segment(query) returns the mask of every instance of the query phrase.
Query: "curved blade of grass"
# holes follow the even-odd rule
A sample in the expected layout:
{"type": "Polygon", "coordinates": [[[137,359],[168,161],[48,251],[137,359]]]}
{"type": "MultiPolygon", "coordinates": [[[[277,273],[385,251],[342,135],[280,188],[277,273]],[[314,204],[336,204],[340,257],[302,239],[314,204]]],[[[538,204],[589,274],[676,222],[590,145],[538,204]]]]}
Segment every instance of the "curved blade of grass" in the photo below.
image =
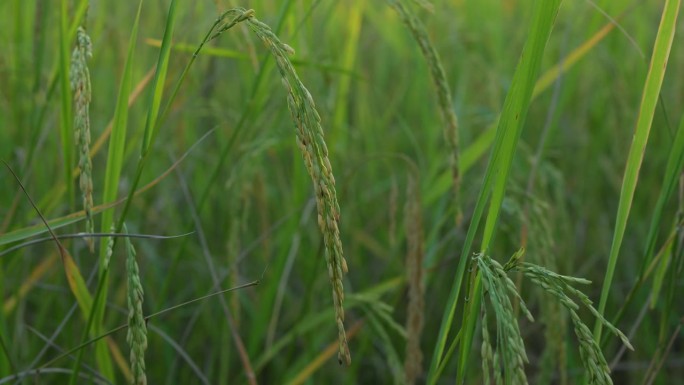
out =
{"type": "MultiPolygon", "coordinates": [[[[16,293],[5,300],[1,311],[6,315],[10,313],[16,306],[26,295],[42,278],[46,274],[50,272],[52,267],[57,259],[57,254],[51,254],[43,259],[39,265],[34,268],[26,279],[24,280],[16,293]]],[[[21,248],[40,243],[52,241],[53,237],[46,237],[25,242],[14,246],[6,250],[0,251],[0,256],[7,254],[21,248]]],[[[128,234],[127,236],[131,238],[168,239],[190,235],[190,233],[177,236],[164,236],[140,234],[128,234]]],[[[82,233],[76,234],[56,234],[57,239],[78,238],[84,238],[86,235],[82,233]]],[[[98,233],[93,233],[88,236],[95,237],[122,236],[121,234],[111,233],[104,234],[98,233]]]]}
{"type": "MultiPolygon", "coordinates": [[[[250,287],[260,285],[260,280],[256,280],[245,284],[211,293],[164,309],[144,317],[146,322],[153,318],[203,300],[230,292],[250,287]]],[[[39,369],[47,367],[60,360],[76,352],[121,330],[128,328],[128,324],[126,323],[99,335],[89,340],[85,341],[79,345],[66,351],[45,363],[38,368],[39,369]]]]}
{"type": "MultiPolygon", "coordinates": [[[[676,23],[681,1],[677,0],[667,0],[664,7],[643,92],[633,140],[629,152],[619,200],[615,229],[606,273],[604,279],[598,310],[600,314],[604,314],[610,288],[617,263],[619,251],[624,235],[643,158],[651,127],[654,114],[674,37],[676,23]]],[[[603,324],[597,320],[594,330],[594,340],[600,343],[603,324]]]]}
{"type": "MultiPolygon", "coordinates": [[[[643,256],[643,264],[639,270],[639,276],[627,295],[611,324],[617,325],[634,299],[637,292],[655,270],[657,272],[653,280],[653,288],[651,294],[651,307],[655,306],[655,301],[659,296],[660,288],[664,277],[661,273],[669,263],[667,260],[675,238],[679,224],[675,223],[670,231],[670,235],[662,243],[660,251],[656,252],[655,247],[659,231],[658,227],[667,201],[672,194],[684,166],[684,115],[682,117],[674,139],[663,178],[663,187],[660,192],[653,214],[646,244],[646,250],[643,256]]],[[[602,340],[602,345],[607,344],[608,340],[605,336],[602,340]]]]}
{"type": "MultiPolygon", "coordinates": [[[[535,85],[531,100],[534,100],[551,86],[555,82],[557,78],[567,72],[601,42],[609,33],[615,29],[615,23],[609,22],[583,43],[572,51],[562,62],[558,63],[547,70],[540,76],[535,85]]],[[[495,122],[488,127],[471,143],[467,146],[464,146],[460,154],[458,166],[462,176],[469,171],[491,146],[495,138],[496,129],[499,123],[497,119],[495,122]]],[[[450,186],[449,179],[454,179],[446,172],[433,186],[425,198],[425,202],[432,202],[442,196],[450,186]]],[[[625,13],[615,18],[618,20],[627,14],[625,13]]]]}
{"type": "Polygon", "coordinates": [[[62,261],[69,286],[77,301],[82,310],[88,309],[92,304],[89,292],[80,271],[67,250],[61,243],[43,215],[39,210],[22,184],[19,178],[9,166],[8,164],[2,161],[16,180],[32,206],[36,211],[42,222],[42,226],[44,226],[56,244],[62,261]]]}
{"type": "MultiPolygon", "coordinates": [[[[609,21],[597,32],[574,50],[559,63],[550,68],[541,75],[537,81],[534,89],[532,98],[534,99],[550,87],[556,80],[560,76],[574,66],[578,61],[584,57],[615,28],[615,23],[609,21]]],[[[615,19],[619,21],[625,14],[625,12],[615,19]]]]}
{"type": "MultiPolygon", "coordinates": [[[[250,60],[249,55],[242,52],[224,48],[212,47],[204,47],[202,52],[206,55],[219,57],[246,60],[250,60]]],[[[190,44],[178,43],[172,45],[171,49],[181,52],[190,53],[195,53],[197,46],[190,44]]],[[[149,38],[145,38],[145,44],[158,48],[162,46],[162,41],[157,39],[149,38]]]]}
{"type": "MultiPolygon", "coordinates": [[[[128,98],[127,105],[129,109],[133,105],[140,95],[146,88],[155,72],[156,67],[152,67],[136,85],[129,95],[128,98]]],[[[94,157],[110,136],[113,126],[113,120],[108,123],[108,124],[104,130],[91,147],[90,157],[94,157]]],[[[73,169],[74,177],[77,175],[77,170],[73,169]]]]}
{"type": "MultiPolygon", "coordinates": [[[[131,204],[136,189],[140,181],[142,174],[150,148],[156,136],[157,129],[160,123],[159,114],[164,87],[168,70],[168,66],[171,47],[171,42],[176,18],[177,0],[172,0],[169,6],[169,10],[166,19],[166,24],[161,49],[158,58],[153,85],[153,89],[152,96],[148,110],[142,145],[134,179],[129,191],[127,199],[115,230],[119,233],[123,227],[124,221],[131,204]]],[[[167,106],[165,113],[175,96],[175,91],[167,106]]]]}
{"type": "MultiPolygon", "coordinates": [[[[31,237],[37,235],[45,233],[47,230],[43,224],[36,225],[19,229],[0,235],[0,246],[20,241],[31,237]]],[[[57,229],[84,219],[86,214],[83,210],[79,212],[62,217],[48,220],[48,225],[54,229],[57,229]]],[[[93,208],[93,213],[98,212],[97,208],[93,208]]],[[[99,211],[102,211],[102,206],[97,206],[100,207],[99,211]]]]}
{"type": "MultiPolygon", "coordinates": [[[[365,79],[362,74],[352,69],[330,63],[313,61],[302,59],[294,59],[290,60],[295,67],[305,66],[327,72],[343,74],[355,79],[365,79]]],[[[225,58],[244,60],[250,60],[250,56],[242,52],[224,48],[214,47],[204,47],[202,50],[203,55],[225,58]]],[[[196,46],[190,44],[178,43],[171,46],[171,50],[188,53],[195,53],[197,48],[196,46]]],[[[153,47],[161,47],[161,40],[150,38],[146,38],[145,43],[153,47]]]]}
{"type": "MultiPolygon", "coordinates": [[[[138,29],[141,10],[143,1],[140,0],[136,17],[129,42],[128,51],[118,95],[108,150],[108,154],[105,177],[103,197],[103,203],[112,202],[116,200],[123,161],[123,157],[126,145],[126,137],[129,106],[127,100],[131,90],[135,45],[136,47],[138,29]]],[[[114,211],[105,211],[102,216],[101,225],[101,232],[108,232],[113,222],[114,211]]],[[[100,261],[104,261],[107,246],[107,242],[100,242],[100,261]]],[[[102,262],[99,269],[101,274],[106,267],[102,262]]]]}
{"type": "MultiPolygon", "coordinates": [[[[9,166],[6,162],[2,161],[16,180],[21,189],[40,218],[43,224],[56,244],[62,262],[69,287],[83,313],[84,317],[92,308],[92,300],[90,293],[78,267],[68,251],[61,243],[43,215],[37,207],[33,200],[24,187],[19,178],[9,166]]],[[[78,364],[74,371],[74,375],[71,377],[73,382],[78,376],[78,364]]]]}
{"type": "MultiPolygon", "coordinates": [[[[671,261],[676,254],[676,250],[674,250],[675,242],[671,242],[664,248],[663,256],[660,260],[654,274],[652,288],[649,301],[649,306],[651,310],[657,305],[659,300],[663,300],[660,296],[664,281],[667,275],[671,261]]],[[[664,307],[669,307],[669,305],[664,307]]]]}
{"type": "MultiPolygon", "coordinates": [[[[655,306],[660,294],[672,251],[673,243],[679,224],[675,223],[670,231],[670,234],[664,242],[659,253],[654,250],[660,228],[659,224],[666,204],[678,181],[680,172],[684,167],[684,116],[682,116],[679,127],[676,133],[669,155],[665,173],[663,177],[663,185],[654,210],[642,262],[639,272],[638,278],[627,295],[612,323],[615,324],[619,323],[626,310],[635,298],[635,295],[654,270],[653,286],[650,294],[651,308],[655,306]]],[[[607,344],[608,340],[604,335],[602,339],[602,345],[607,344]]]]}
{"type": "MultiPolygon", "coordinates": [[[[684,116],[682,117],[671,148],[663,180],[663,186],[654,210],[647,240],[647,248],[642,260],[642,264],[640,274],[642,276],[650,262],[654,257],[654,252],[662,215],[664,211],[665,205],[674,191],[679,180],[679,176],[684,167],[684,116]]],[[[662,275],[659,279],[654,279],[653,290],[651,294],[651,307],[654,307],[662,286],[662,275]]],[[[662,259],[661,266],[667,266],[666,259],[662,259]]]]}
{"type": "Polygon", "coordinates": [[[153,94],[147,117],[141,155],[142,157],[148,151],[156,132],[159,120],[158,119],[162,96],[168,70],[169,60],[171,48],[171,41],[175,25],[176,15],[177,1],[173,0],[169,7],[163,39],[157,63],[157,67],[153,84],[153,94]]]}
{"type": "MultiPolygon", "coordinates": [[[[428,383],[433,384],[437,382],[436,371],[442,361],[450,358],[442,356],[446,344],[456,308],[474,238],[491,192],[492,198],[487,216],[481,250],[486,251],[493,236],[504,195],[507,180],[514,154],[532,96],[536,78],[539,72],[544,51],[561,2],[561,0],[543,0],[533,3],[534,14],[525,45],[504,104],[492,151],[471,223],[468,230],[458,266],[442,320],[428,375],[428,383]]],[[[463,383],[474,330],[479,307],[473,307],[473,303],[479,306],[479,275],[472,293],[469,309],[464,315],[462,326],[462,342],[460,347],[457,383],[463,383]]]]}
{"type": "MultiPolygon", "coordinates": [[[[0,246],[11,243],[20,241],[49,231],[42,225],[35,225],[13,231],[12,232],[0,235],[0,246]]],[[[135,191],[134,197],[145,192],[158,184],[179,166],[179,165],[197,145],[208,137],[213,131],[212,129],[202,137],[164,172],[148,183],[144,186],[135,191]]],[[[76,222],[85,218],[85,212],[82,210],[63,217],[52,219],[47,221],[51,228],[56,229],[76,222]]],[[[99,213],[125,202],[127,198],[123,198],[114,202],[97,206],[93,208],[93,213],[99,213]]]]}

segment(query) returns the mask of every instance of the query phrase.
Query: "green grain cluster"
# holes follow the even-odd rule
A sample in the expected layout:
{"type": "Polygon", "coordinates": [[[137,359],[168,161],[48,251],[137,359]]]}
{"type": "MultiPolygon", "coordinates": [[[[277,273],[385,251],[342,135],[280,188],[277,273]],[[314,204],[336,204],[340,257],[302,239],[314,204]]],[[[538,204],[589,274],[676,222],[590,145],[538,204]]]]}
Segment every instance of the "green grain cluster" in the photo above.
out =
{"type": "MultiPolygon", "coordinates": [[[[82,196],[83,207],[86,214],[86,232],[94,233],[93,212],[93,190],[92,161],[90,155],[90,149],[91,135],[89,110],[91,101],[91,83],[87,60],[92,57],[92,47],[90,38],[83,27],[77,28],[76,46],[72,54],[70,74],[71,87],[74,94],[74,121],[75,139],[78,147],[79,159],[78,165],[80,173],[79,184],[82,196]]],[[[94,243],[91,237],[87,239],[91,252],[94,250],[94,243]]]]}
{"type": "Polygon", "coordinates": [[[296,128],[296,140],[303,157],[306,168],[313,183],[318,211],[318,223],[324,238],[328,274],[332,287],[332,292],[339,342],[338,361],[350,366],[351,360],[344,325],[344,296],[343,279],[348,270],[342,247],[339,228],[340,210],[335,187],[335,180],[329,158],[320,116],[310,93],[299,78],[288,56],[295,54],[294,49],[281,41],[273,32],[270,27],[254,18],[254,10],[234,9],[225,12],[219,20],[231,18],[212,37],[217,36],[238,23],[245,21],[249,27],[269,49],[275,59],[282,83],[287,93],[287,101],[291,116],[296,128]]]}
{"type": "Polygon", "coordinates": [[[619,338],[629,349],[634,350],[626,336],[608,321],[594,308],[591,300],[583,293],[570,285],[575,284],[590,284],[591,282],[585,279],[562,275],[550,271],[542,267],[529,263],[518,261],[525,251],[521,250],[513,256],[506,265],[507,270],[521,271],[528,278],[551,296],[551,300],[557,301],[566,308],[569,313],[579,344],[581,358],[591,384],[612,384],[613,382],[610,376],[610,370],[599,345],[594,341],[593,336],[588,326],[582,321],[577,313],[579,306],[569,295],[576,297],[604,327],[619,338]]]}
{"type": "Polygon", "coordinates": [[[143,385],[147,384],[145,358],[145,351],[147,348],[147,327],[143,312],[142,306],[144,298],[144,294],[137,262],[135,249],[130,241],[130,238],[126,237],[126,256],[127,295],[128,315],[128,329],[126,339],[130,348],[130,364],[132,375],[132,383],[135,385],[143,385]]]}
{"type": "MultiPolygon", "coordinates": [[[[491,366],[494,371],[494,377],[497,384],[528,384],[524,366],[528,360],[515,312],[510,297],[517,299],[524,314],[532,323],[533,317],[518,294],[517,288],[504,269],[497,261],[485,255],[476,255],[474,258],[482,274],[483,290],[483,297],[488,299],[494,312],[496,321],[497,339],[496,350],[492,356],[488,337],[483,339],[485,345],[482,350],[483,354],[483,371],[491,366]]],[[[483,321],[482,330],[488,327],[483,321]]],[[[486,303],[482,300],[482,307],[486,308],[486,303]]]]}

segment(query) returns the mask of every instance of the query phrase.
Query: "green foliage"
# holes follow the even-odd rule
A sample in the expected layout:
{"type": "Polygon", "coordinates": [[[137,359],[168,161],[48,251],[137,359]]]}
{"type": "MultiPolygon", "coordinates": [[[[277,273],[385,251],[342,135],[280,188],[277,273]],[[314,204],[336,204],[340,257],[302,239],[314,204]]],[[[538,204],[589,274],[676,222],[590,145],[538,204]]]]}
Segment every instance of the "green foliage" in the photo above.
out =
{"type": "Polygon", "coordinates": [[[684,161],[684,83],[678,0],[650,2],[530,0],[337,2],[306,0],[236,2],[117,2],[0,0],[0,44],[7,49],[0,59],[0,156],[19,177],[26,195],[7,169],[0,172],[0,383],[174,383],[314,383],[337,384],[419,383],[683,383],[681,343],[682,197],[678,192],[684,161]],[[30,196],[65,249],[58,248],[26,196],[30,196]],[[506,264],[497,257],[525,248],[506,264]],[[97,257],[92,256],[86,238],[96,243],[97,257]],[[129,236],[156,236],[129,242],[129,236]]]}

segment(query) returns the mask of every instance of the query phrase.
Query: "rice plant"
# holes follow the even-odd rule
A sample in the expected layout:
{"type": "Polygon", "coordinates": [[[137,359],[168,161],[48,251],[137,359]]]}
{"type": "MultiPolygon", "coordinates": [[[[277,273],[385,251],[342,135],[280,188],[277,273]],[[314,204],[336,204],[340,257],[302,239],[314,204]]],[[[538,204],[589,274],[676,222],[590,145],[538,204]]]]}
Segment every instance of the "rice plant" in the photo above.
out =
{"type": "Polygon", "coordinates": [[[260,384],[528,384],[683,384],[680,290],[684,265],[682,170],[684,163],[684,83],[679,0],[648,2],[533,0],[505,1],[255,1],[248,3],[212,1],[109,2],[28,0],[0,2],[0,44],[6,49],[0,59],[0,258],[0,384],[63,383],[260,384]]]}

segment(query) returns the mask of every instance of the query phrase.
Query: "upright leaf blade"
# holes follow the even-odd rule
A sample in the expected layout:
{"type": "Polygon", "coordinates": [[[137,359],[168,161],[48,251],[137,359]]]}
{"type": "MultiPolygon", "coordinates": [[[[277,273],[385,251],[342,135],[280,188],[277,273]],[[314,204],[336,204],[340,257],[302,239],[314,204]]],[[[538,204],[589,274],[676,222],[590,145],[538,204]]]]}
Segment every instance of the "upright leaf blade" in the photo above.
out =
{"type": "MultiPolygon", "coordinates": [[[[619,200],[616,222],[607,268],[603,284],[598,310],[603,316],[618,258],[619,251],[624,235],[639,175],[639,171],[642,163],[652,123],[674,36],[677,18],[681,0],[666,0],[651,60],[642,95],[641,104],[632,143],[629,152],[619,200]]],[[[594,341],[601,342],[602,323],[597,321],[594,330],[594,341]]]]}
{"type": "MultiPolygon", "coordinates": [[[[452,287],[442,321],[428,376],[428,383],[433,385],[437,381],[436,372],[442,360],[450,359],[442,356],[459,298],[462,285],[473,242],[491,192],[492,198],[487,216],[481,250],[486,251],[492,238],[505,192],[505,188],[516,147],[521,133],[541,64],[541,60],[560,5],[561,0],[542,0],[535,2],[532,22],[522,54],[505,101],[492,151],[471,223],[469,227],[452,287]]],[[[465,380],[465,371],[475,325],[475,318],[479,314],[473,305],[479,305],[479,275],[473,290],[469,296],[477,300],[470,301],[469,311],[464,314],[462,326],[463,338],[460,348],[457,384],[465,380]]]]}
{"type": "MultiPolygon", "coordinates": [[[[676,134],[669,156],[663,180],[663,186],[654,210],[647,240],[647,248],[642,263],[640,275],[644,274],[649,263],[653,260],[656,241],[665,205],[674,191],[679,179],[679,175],[684,168],[684,116],[683,116],[676,134]]],[[[662,282],[654,279],[653,289],[651,295],[651,308],[655,307],[660,293],[662,282]]],[[[667,264],[665,259],[661,262],[664,271],[667,264]]]]}
{"type": "Polygon", "coordinates": [[[160,109],[164,86],[168,70],[169,60],[172,43],[172,39],[176,18],[177,0],[172,0],[166,20],[166,25],[154,79],[153,84],[153,92],[147,118],[142,149],[141,154],[146,153],[152,143],[156,133],[160,109]]]}
{"type": "MultiPolygon", "coordinates": [[[[129,43],[128,51],[116,104],[113,126],[109,144],[103,195],[103,203],[115,202],[117,195],[126,144],[127,123],[129,110],[127,100],[130,93],[132,81],[134,52],[137,41],[137,36],[141,10],[143,1],[140,0],[129,43]]],[[[95,297],[93,317],[93,334],[97,335],[102,333],[105,306],[107,299],[107,284],[106,265],[107,243],[104,238],[100,243],[100,263],[99,267],[100,279],[98,285],[102,287],[101,295],[95,297]]],[[[96,346],[96,360],[103,375],[110,380],[114,380],[113,368],[107,346],[105,341],[97,341],[96,346]]],[[[114,215],[113,209],[102,212],[101,232],[106,232],[110,230],[114,215]]]]}

